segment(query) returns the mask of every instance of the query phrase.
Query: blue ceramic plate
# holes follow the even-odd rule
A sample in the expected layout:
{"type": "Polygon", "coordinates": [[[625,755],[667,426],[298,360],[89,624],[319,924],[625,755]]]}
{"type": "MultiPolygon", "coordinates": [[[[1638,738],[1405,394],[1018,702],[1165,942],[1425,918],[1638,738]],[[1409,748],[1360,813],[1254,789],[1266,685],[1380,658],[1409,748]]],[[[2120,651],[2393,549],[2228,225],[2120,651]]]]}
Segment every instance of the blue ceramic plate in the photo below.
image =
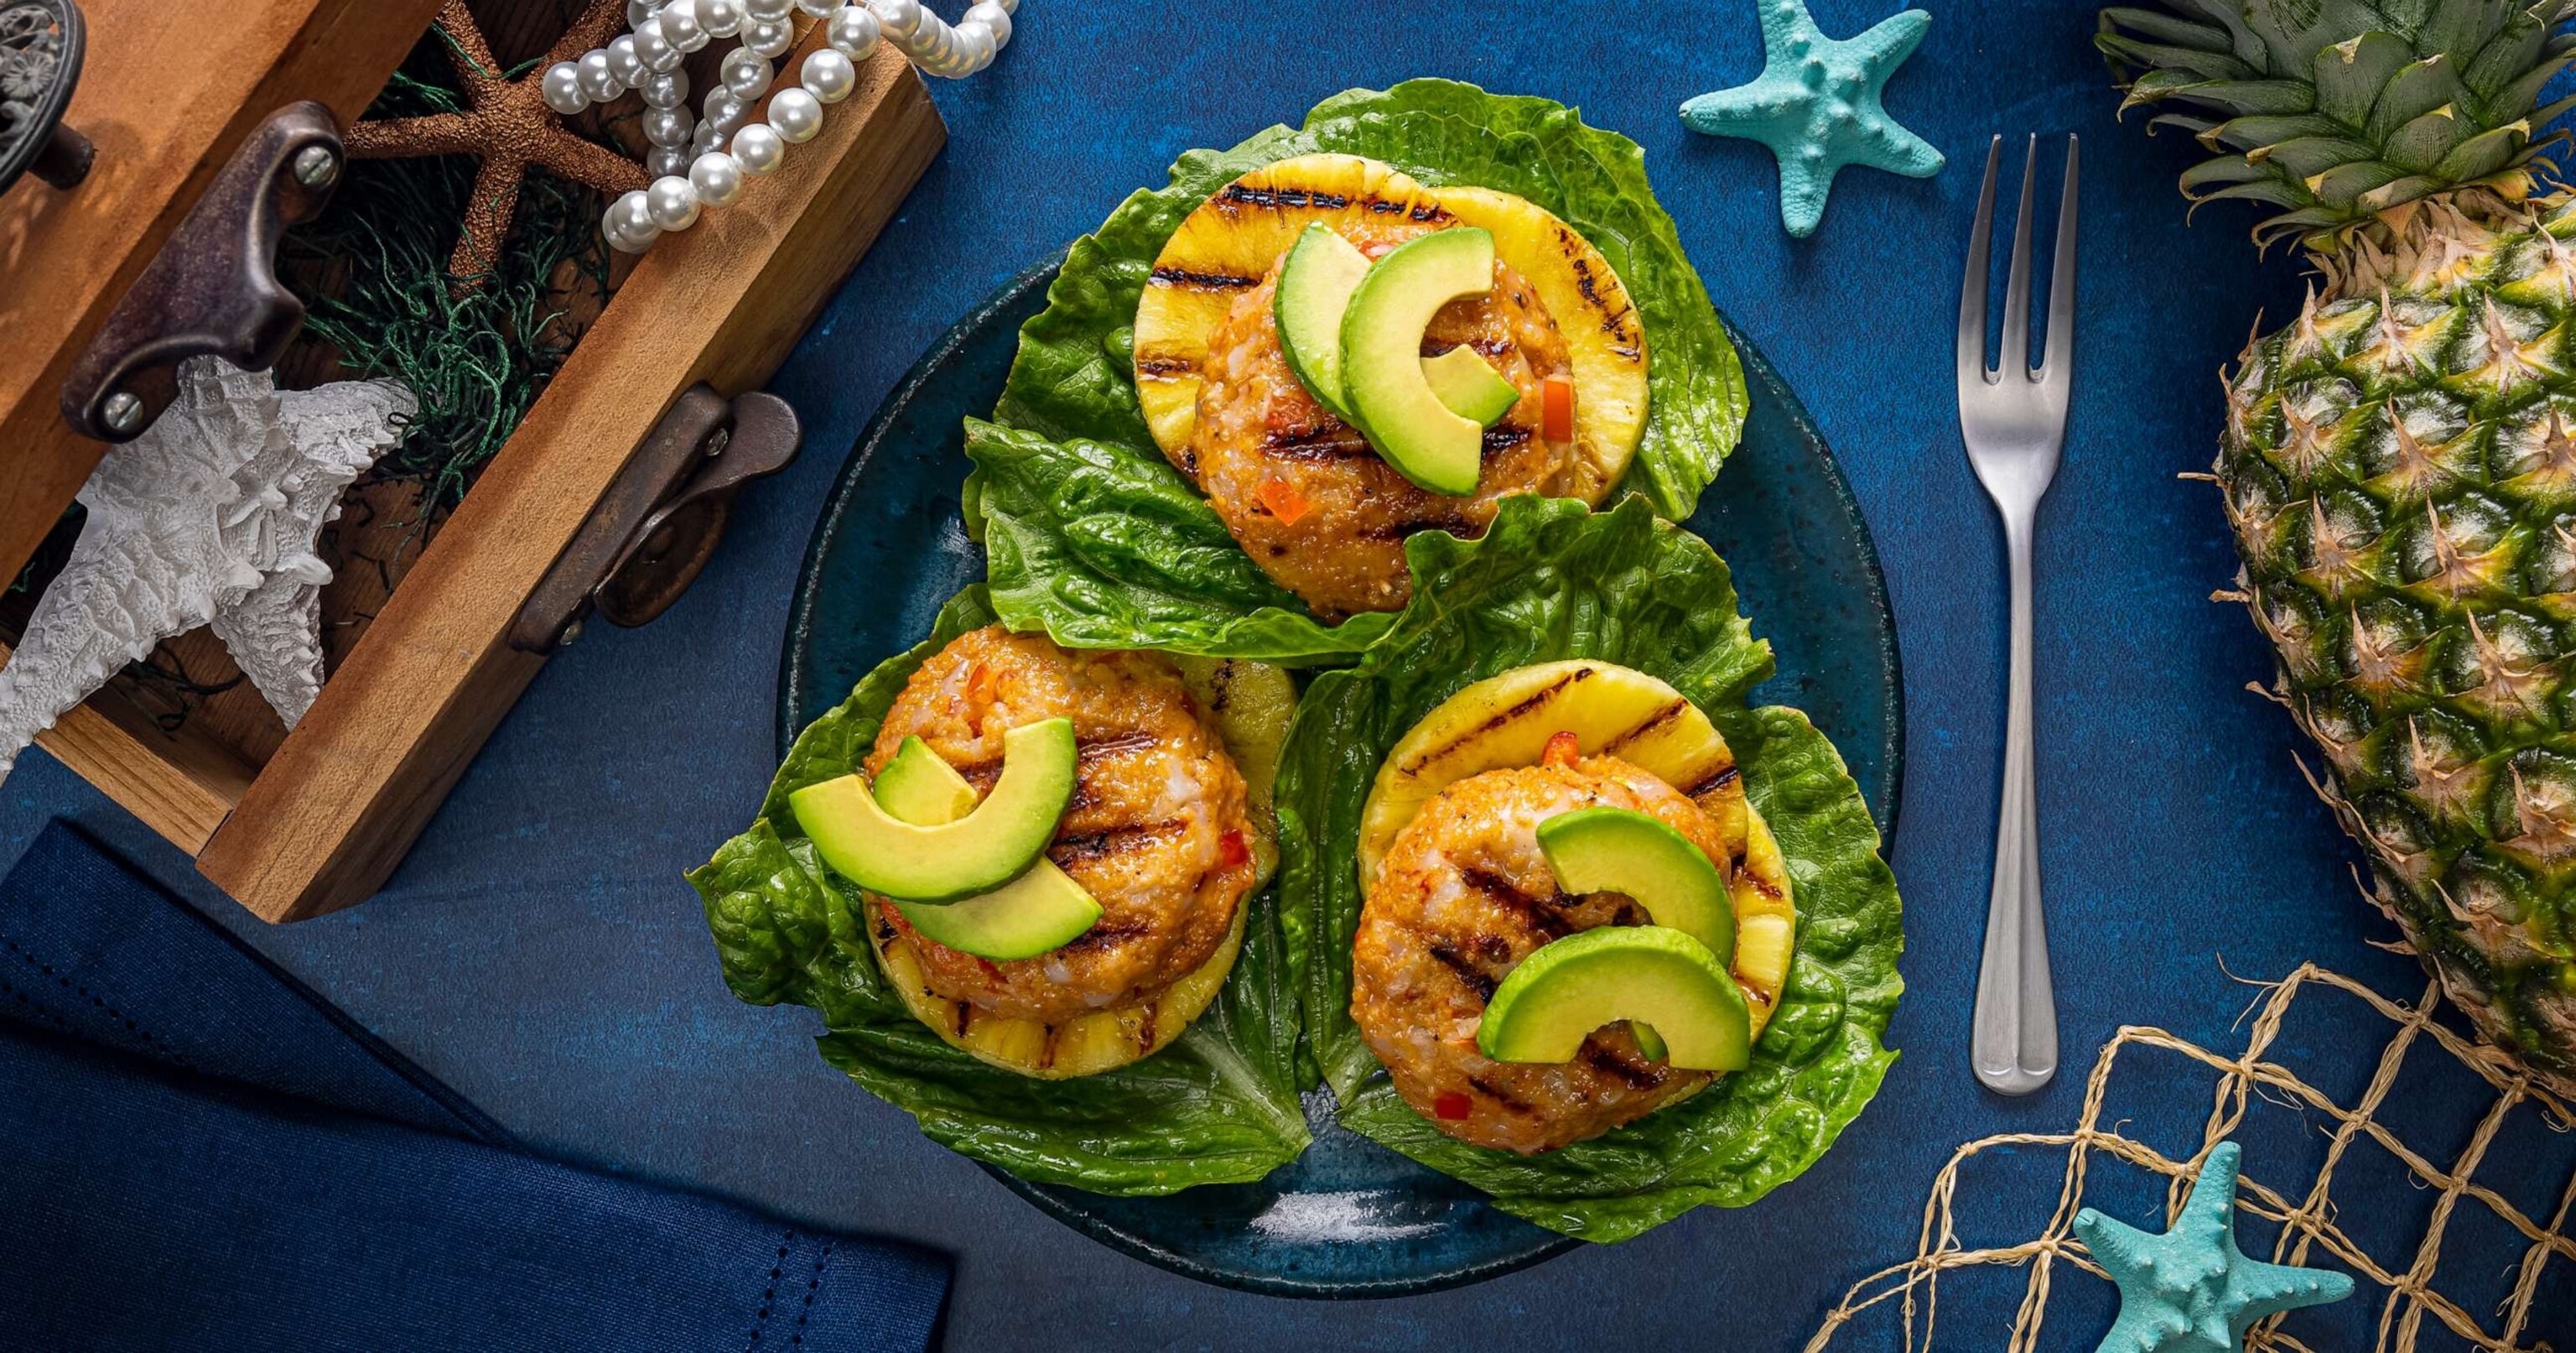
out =
{"type": "MultiPolygon", "coordinates": [[[[1475,1282],[1542,1260],[1577,1243],[1490,1208],[1479,1193],[1335,1125],[1329,1095],[1315,1090],[1306,1100],[1314,1146],[1259,1184],[1200,1187],[1166,1198],[1116,1198],[994,1174],[1043,1210],[1099,1241],[1191,1277],[1240,1289],[1313,1297],[1386,1297],[1475,1282]]],[[[1017,277],[960,322],[918,363],[873,419],[848,459],[808,550],[782,662],[778,733],[781,757],[804,724],[839,701],[874,666],[918,641],[948,597],[983,576],[983,552],[965,536],[957,492],[968,470],[959,423],[993,408],[1013,359],[1020,325],[1044,306],[1052,263],[1017,277]]],[[[1753,398],[1741,445],[1689,524],[1728,560],[1756,630],[1773,644],[1779,671],[1755,699],[1798,706],[1835,740],[1887,833],[1893,825],[1900,775],[1902,701],[1897,646],[1874,544],[1834,460],[1797,400],[1733,326],[1753,398]]]]}

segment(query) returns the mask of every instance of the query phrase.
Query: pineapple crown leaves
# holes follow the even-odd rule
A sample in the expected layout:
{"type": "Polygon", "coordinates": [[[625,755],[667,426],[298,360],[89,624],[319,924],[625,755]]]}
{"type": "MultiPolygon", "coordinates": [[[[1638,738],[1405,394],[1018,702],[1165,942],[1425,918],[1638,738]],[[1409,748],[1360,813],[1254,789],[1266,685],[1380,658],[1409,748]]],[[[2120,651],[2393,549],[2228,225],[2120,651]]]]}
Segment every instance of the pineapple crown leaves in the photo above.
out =
{"type": "Polygon", "coordinates": [[[2283,209],[2254,230],[2259,246],[2292,237],[2319,254],[2380,215],[2428,197],[2474,187],[2508,209],[2526,197],[2535,163],[2556,139],[2533,134],[2576,104],[2576,97],[2541,105],[2543,88],[2576,58],[2576,32],[2566,31],[2576,0],[2162,0],[2163,8],[2115,6],[2101,10],[2096,39],[2126,94],[2122,107],[2154,109],[2149,125],[2181,127],[2215,154],[2182,174],[2180,188],[2192,203],[2246,199],[2283,209]]]}

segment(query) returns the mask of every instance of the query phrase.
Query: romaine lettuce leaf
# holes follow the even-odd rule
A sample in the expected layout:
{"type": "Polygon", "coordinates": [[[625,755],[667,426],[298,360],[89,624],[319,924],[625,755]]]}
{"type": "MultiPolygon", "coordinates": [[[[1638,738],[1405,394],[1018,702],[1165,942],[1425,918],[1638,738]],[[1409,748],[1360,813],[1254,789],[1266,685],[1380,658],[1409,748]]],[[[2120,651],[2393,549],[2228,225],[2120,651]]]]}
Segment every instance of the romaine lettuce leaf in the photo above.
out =
{"type": "Polygon", "coordinates": [[[842,704],[800,733],[755,822],[688,877],[701,896],[729,988],[746,1003],[810,1005],[823,1017],[822,1056],[865,1088],[910,1113],[931,1139],[1027,1179],[1125,1195],[1163,1194],[1198,1184],[1256,1180],[1297,1155],[1308,1141],[1296,1076],[1299,1010],[1273,888],[1250,899],[1246,941],[1222,993],[1181,1038],[1157,1055],[1104,1075],[1045,1082],[990,1067],[941,1040],[912,1016],[887,984],[864,934],[861,895],[820,863],[785,803],[790,791],[853,771],[867,754],[887,710],[913,672],[951,638],[996,619],[980,585],[951,600],[924,643],[879,665],[842,704]]]}
{"type": "Polygon", "coordinates": [[[1147,459],[1088,438],[1057,442],[1034,433],[968,419],[965,448],[977,467],[972,479],[993,602],[1004,616],[1040,615],[1054,640],[1076,647],[1124,647],[1152,634],[1164,650],[1300,666],[1341,658],[1385,631],[1392,614],[1361,615],[1329,629],[1314,621],[1295,597],[1272,581],[1234,541],[1212,507],[1160,455],[1147,459]]]}
{"type": "MultiPolygon", "coordinates": [[[[1214,590],[1223,570],[1177,577],[1134,548],[1085,548],[1072,537],[1089,521],[1128,503],[1168,521],[1171,491],[1196,495],[1166,464],[1148,431],[1132,380],[1132,326],[1154,257],[1187,213],[1247,169],[1296,155],[1328,150],[1380,158],[1431,184],[1474,184],[1520,194],[1555,212],[1598,247],[1624,282],[1645,323],[1651,412],[1643,441],[1619,492],[1635,490],[1666,518],[1684,519],[1737,441],[1748,400],[1740,364],[1668,217],[1647,187],[1640,148],[1623,136],[1585,126],[1576,112],[1547,99],[1493,95],[1457,81],[1414,80],[1385,91],[1353,90],[1319,104],[1299,130],[1273,126],[1227,151],[1194,151],[1180,157],[1165,188],[1134,193],[1096,231],[1073,244],[1043,311],[1028,322],[994,422],[1056,443],[1079,443],[1100,487],[1081,502],[1087,516],[1067,519],[1049,494],[996,495],[993,465],[981,457],[969,503],[970,530],[1008,535],[1013,552],[995,551],[991,575],[996,605],[1014,629],[1044,628],[1064,643],[1151,647],[1307,663],[1360,653],[1384,625],[1366,616],[1332,627],[1289,624],[1307,612],[1283,592],[1255,600],[1214,590]]],[[[1233,548],[1211,512],[1216,547],[1233,548]]]]}
{"type": "Polygon", "coordinates": [[[1409,542],[1415,597],[1383,640],[1353,667],[1316,677],[1287,736],[1278,781],[1283,909],[1303,991],[1308,1044],[1352,1129],[1492,1194],[1501,1208],[1561,1232],[1603,1242],[1628,1238],[1701,1204],[1743,1205],[1806,1169],[1873,1095],[1894,1055],[1879,1043],[1899,993],[1900,903],[1866,805],[1831,744],[1793,709],[1745,709],[1745,693],[1772,671],[1769,652],[1743,619],[1726,565],[1697,537],[1655,519],[1637,499],[1593,515],[1571,500],[1511,499],[1491,530],[1475,543],[1429,534],[1409,542]],[[1350,952],[1363,896],[1355,858],[1364,789],[1398,738],[1435,705],[1469,683],[1524,664],[1589,656],[1635,667],[1667,680],[1713,717],[1736,751],[1750,796],[1772,825],[1790,866],[1800,921],[1797,957],[1782,1001],[1747,1071],[1724,1077],[1701,1094],[1592,1141],[1530,1158],[1466,1145],[1441,1134],[1398,1098],[1350,1019],[1350,952]]]}

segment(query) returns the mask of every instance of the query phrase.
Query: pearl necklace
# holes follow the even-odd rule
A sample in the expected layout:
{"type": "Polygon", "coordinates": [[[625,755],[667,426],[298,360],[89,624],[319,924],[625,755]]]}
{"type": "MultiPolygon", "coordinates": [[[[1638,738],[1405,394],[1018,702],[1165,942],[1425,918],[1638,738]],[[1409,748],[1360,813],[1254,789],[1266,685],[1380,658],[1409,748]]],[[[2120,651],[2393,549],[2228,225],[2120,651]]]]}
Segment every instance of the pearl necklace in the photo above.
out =
{"type": "Polygon", "coordinates": [[[648,189],[627,192],[607,209],[601,225],[609,245],[623,252],[642,253],[663,233],[688,229],[706,208],[724,208],[741,199],[746,178],[775,172],[788,146],[810,140],[821,130],[824,106],[844,100],[858,85],[858,63],[871,56],[881,36],[928,74],[959,79],[984,69],[1009,40],[1018,0],[977,0],[955,27],[910,0],[627,0],[628,35],[547,70],[540,85],[548,106],[567,117],[636,89],[647,106],[641,126],[652,147],[644,163],[655,179],[648,189]],[[777,73],[772,62],[793,46],[792,13],[799,9],[824,22],[827,46],[806,56],[796,84],[771,94],[764,120],[751,121],[750,106],[769,91],[777,73]],[[681,62],[714,39],[738,36],[742,44],[720,62],[721,84],[705,93],[701,116],[688,109],[689,82],[681,62]]]}

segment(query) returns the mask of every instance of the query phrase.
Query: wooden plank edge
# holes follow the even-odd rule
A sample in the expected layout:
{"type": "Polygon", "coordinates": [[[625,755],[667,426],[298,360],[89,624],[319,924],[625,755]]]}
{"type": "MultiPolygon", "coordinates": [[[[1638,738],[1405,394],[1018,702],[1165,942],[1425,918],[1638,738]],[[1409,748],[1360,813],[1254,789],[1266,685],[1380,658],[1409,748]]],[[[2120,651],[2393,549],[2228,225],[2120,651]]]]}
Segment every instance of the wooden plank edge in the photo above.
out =
{"type": "MultiPolygon", "coordinates": [[[[201,849],[251,784],[254,772],[208,739],[167,735],[150,726],[148,717],[111,691],[102,691],[64,714],[53,727],[37,734],[36,744],[167,840],[192,854],[201,849]]],[[[0,643],[0,662],[6,662],[11,649],[0,643]]]]}
{"type": "MultiPolygon", "coordinates": [[[[330,682],[319,700],[198,855],[199,870],[264,920],[300,920],[361,901],[389,875],[542,661],[506,649],[505,634],[521,603],[677,392],[699,378],[735,392],[766,380],[906,197],[945,140],[944,127],[913,69],[888,48],[864,72],[863,86],[825,125],[830,166],[760,213],[746,203],[716,217],[648,257],[619,294],[646,304],[608,309],[330,682]],[[704,313],[708,266],[729,254],[748,270],[664,399],[645,405],[614,359],[628,339],[649,347],[670,313],[704,313]],[[755,291],[772,299],[762,307],[740,302],[755,291]],[[827,278],[830,284],[795,286],[798,278],[827,278]]],[[[794,183],[791,170],[760,185],[794,183]]]]}

